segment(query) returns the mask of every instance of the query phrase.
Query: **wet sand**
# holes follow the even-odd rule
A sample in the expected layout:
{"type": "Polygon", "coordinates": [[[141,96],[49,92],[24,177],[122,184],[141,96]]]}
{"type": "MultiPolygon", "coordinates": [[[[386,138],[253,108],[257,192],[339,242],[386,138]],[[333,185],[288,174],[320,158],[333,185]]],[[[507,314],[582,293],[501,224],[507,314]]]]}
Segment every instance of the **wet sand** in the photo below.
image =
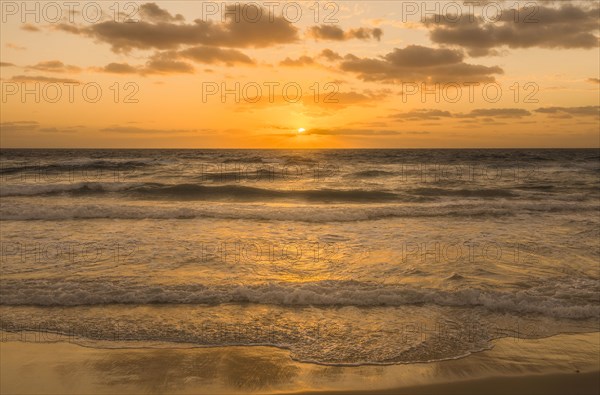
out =
{"type": "Polygon", "coordinates": [[[3,341],[0,345],[1,394],[144,394],[172,393],[176,394],[275,393],[323,394],[327,393],[434,394],[565,394],[597,394],[600,390],[600,332],[584,334],[565,334],[537,340],[527,340],[510,338],[495,340],[493,349],[455,360],[403,365],[342,367],[302,363],[291,360],[287,351],[271,347],[173,348],[120,348],[116,349],[87,347],[67,342],[26,342],[18,340],[18,335],[2,333],[3,341]]]}

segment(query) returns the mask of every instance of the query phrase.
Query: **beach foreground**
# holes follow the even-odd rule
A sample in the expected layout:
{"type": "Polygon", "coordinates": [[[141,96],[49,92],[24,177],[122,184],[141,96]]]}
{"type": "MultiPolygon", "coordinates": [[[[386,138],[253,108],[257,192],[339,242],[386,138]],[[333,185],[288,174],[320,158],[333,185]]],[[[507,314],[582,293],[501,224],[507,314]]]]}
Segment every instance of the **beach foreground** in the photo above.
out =
{"type": "Polygon", "coordinates": [[[218,393],[346,393],[351,391],[357,393],[442,394],[488,393],[535,394],[597,394],[600,389],[600,333],[564,334],[542,339],[530,340],[507,338],[494,341],[494,348],[459,359],[428,363],[345,367],[301,363],[291,360],[287,351],[271,347],[169,348],[148,348],[143,346],[132,348],[92,348],[66,342],[19,342],[17,334],[4,332],[0,349],[1,393],[6,394],[76,394],[175,393],[179,394],[218,393]]]}

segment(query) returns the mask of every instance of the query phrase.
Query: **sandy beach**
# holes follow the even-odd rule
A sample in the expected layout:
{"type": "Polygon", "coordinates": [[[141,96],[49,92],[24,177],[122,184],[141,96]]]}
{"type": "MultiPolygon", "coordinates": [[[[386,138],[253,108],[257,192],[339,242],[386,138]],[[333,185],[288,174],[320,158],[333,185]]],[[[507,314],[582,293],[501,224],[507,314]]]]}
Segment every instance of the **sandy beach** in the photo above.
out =
{"type": "Polygon", "coordinates": [[[557,335],[549,338],[533,340],[503,339],[495,341],[493,349],[454,360],[416,364],[344,367],[301,363],[291,360],[287,351],[271,347],[169,348],[92,348],[66,342],[23,342],[17,340],[18,334],[4,332],[1,347],[1,390],[3,394],[145,394],[168,393],[185,394],[214,393],[288,393],[321,394],[329,393],[434,394],[508,393],[515,394],[596,394],[600,388],[599,333],[557,335]]]}

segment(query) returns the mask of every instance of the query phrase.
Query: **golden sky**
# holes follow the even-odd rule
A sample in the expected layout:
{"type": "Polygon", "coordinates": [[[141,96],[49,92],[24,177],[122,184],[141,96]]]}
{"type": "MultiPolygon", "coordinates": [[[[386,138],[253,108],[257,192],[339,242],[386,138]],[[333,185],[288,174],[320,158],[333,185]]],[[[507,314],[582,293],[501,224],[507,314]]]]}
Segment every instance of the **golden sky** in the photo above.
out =
{"type": "Polygon", "coordinates": [[[1,1],[0,73],[2,89],[0,146],[4,147],[283,148],[599,147],[600,91],[599,2],[587,1],[479,1],[478,5],[466,2],[352,1],[207,2],[191,1],[137,2],[39,2],[1,1]]]}

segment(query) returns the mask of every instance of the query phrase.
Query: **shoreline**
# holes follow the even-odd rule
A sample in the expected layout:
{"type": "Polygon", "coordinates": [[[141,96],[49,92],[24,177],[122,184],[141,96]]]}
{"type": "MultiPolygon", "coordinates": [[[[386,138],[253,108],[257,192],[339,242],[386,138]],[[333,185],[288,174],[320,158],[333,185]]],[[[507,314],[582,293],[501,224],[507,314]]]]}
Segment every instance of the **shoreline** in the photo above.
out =
{"type": "Polygon", "coordinates": [[[385,365],[335,366],[299,362],[292,360],[286,350],[268,346],[235,346],[200,348],[95,348],[67,342],[27,342],[11,340],[0,343],[0,392],[8,394],[94,394],[163,393],[186,394],[208,393],[311,394],[411,394],[528,393],[551,394],[566,393],[597,394],[600,390],[600,332],[565,334],[531,340],[506,338],[493,341],[495,347],[462,358],[425,363],[385,365]]]}

